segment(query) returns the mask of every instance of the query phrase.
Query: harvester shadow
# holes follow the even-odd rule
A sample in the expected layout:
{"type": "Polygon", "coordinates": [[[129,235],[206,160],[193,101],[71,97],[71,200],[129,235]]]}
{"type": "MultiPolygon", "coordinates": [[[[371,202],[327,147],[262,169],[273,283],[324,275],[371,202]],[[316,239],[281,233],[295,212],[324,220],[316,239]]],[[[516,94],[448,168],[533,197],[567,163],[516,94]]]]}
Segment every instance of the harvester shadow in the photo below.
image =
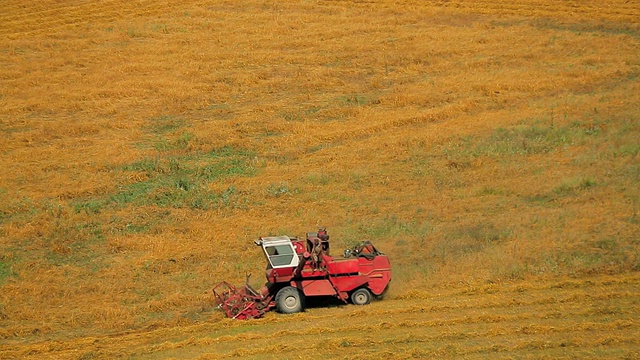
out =
{"type": "Polygon", "coordinates": [[[305,300],[305,309],[328,308],[332,308],[347,305],[344,302],[337,298],[332,296],[315,296],[311,297],[307,297],[305,300]]]}

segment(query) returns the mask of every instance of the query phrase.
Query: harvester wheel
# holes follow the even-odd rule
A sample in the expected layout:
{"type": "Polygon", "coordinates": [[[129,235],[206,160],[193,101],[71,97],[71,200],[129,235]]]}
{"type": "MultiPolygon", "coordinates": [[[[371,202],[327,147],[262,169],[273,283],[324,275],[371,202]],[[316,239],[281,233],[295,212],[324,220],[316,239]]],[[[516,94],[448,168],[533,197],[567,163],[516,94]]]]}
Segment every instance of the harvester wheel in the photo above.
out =
{"type": "Polygon", "coordinates": [[[364,305],[369,304],[372,298],[372,294],[371,293],[368,289],[364,288],[359,288],[351,294],[351,300],[353,304],[358,305],[364,305]]]}
{"type": "Polygon", "coordinates": [[[279,312],[287,314],[299,312],[303,310],[303,296],[298,289],[291,286],[287,286],[278,291],[275,298],[277,309],[279,312]]]}

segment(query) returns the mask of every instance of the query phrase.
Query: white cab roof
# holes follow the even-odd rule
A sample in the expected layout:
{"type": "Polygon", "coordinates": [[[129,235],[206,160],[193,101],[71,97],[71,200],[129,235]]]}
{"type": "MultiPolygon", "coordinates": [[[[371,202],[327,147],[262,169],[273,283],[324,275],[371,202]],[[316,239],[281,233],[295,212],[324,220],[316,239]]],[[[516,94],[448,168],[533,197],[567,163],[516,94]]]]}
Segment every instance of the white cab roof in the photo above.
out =
{"type": "Polygon", "coordinates": [[[264,245],[276,245],[286,243],[290,243],[291,239],[289,236],[272,236],[270,237],[264,237],[263,236],[262,241],[264,245]]]}

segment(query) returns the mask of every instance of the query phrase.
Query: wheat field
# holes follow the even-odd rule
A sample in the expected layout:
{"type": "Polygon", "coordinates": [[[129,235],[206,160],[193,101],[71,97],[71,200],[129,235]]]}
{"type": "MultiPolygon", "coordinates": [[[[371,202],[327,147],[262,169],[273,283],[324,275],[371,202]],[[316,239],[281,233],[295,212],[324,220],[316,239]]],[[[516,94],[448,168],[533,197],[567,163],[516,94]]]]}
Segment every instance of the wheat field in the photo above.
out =
{"type": "Polygon", "coordinates": [[[425,1],[312,1],[59,1],[28,2],[7,0],[0,3],[0,133],[0,294],[0,357],[41,359],[146,358],[392,358],[425,357],[492,358],[640,358],[638,314],[640,310],[640,4],[637,0],[425,1]],[[291,317],[270,312],[264,319],[242,322],[227,320],[216,309],[210,289],[223,279],[240,284],[249,272],[256,287],[263,282],[264,259],[251,240],[266,235],[301,235],[326,225],[335,254],[366,238],[390,257],[394,277],[387,298],[367,306],[319,304],[291,317]]]}

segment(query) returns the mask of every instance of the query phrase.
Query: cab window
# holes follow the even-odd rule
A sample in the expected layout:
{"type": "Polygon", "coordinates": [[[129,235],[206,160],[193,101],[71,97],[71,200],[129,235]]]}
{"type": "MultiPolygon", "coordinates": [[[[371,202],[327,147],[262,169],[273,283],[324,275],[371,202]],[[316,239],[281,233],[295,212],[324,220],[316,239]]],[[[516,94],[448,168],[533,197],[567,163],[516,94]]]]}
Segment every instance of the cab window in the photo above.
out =
{"type": "Polygon", "coordinates": [[[285,266],[291,264],[294,256],[294,252],[292,246],[282,245],[277,245],[273,246],[268,246],[264,248],[269,258],[269,260],[274,267],[279,266],[285,266]]]}

